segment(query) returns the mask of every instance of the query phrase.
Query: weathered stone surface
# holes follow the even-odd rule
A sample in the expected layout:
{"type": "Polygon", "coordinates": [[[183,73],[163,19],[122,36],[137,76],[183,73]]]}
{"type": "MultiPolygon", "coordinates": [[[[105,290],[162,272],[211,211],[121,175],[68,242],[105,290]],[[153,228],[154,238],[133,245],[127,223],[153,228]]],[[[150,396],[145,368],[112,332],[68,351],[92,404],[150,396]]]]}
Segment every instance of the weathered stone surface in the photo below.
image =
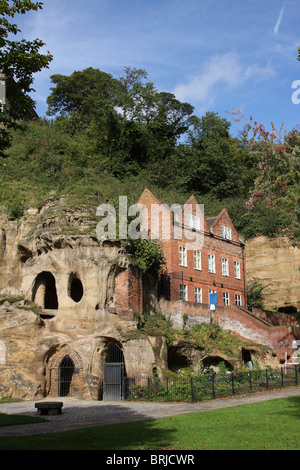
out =
{"type": "Polygon", "coordinates": [[[247,243],[245,252],[246,256],[246,271],[248,281],[255,278],[265,286],[269,286],[266,292],[268,293],[264,303],[264,308],[272,308],[277,307],[279,308],[292,306],[300,310],[300,244],[283,238],[275,239],[271,239],[264,237],[258,237],[247,243]]]}
{"type": "Polygon", "coordinates": [[[150,342],[144,337],[138,341],[124,340],[119,332],[136,329],[135,312],[143,304],[138,299],[141,279],[130,263],[119,242],[99,241],[91,230],[89,221],[87,225],[90,233],[85,233],[87,228],[82,221],[82,213],[54,211],[53,203],[49,202],[39,213],[31,211],[18,222],[9,222],[3,215],[0,220],[0,293],[2,297],[0,304],[0,357],[1,377],[0,394],[22,398],[35,398],[58,393],[57,382],[59,364],[65,355],[69,355],[74,364],[77,376],[74,381],[75,393],[98,399],[101,392],[106,346],[111,342],[117,343],[124,352],[126,370],[133,374],[152,374],[152,367],[156,366],[153,350],[150,342]],[[119,275],[126,272],[126,276],[119,275]]]}

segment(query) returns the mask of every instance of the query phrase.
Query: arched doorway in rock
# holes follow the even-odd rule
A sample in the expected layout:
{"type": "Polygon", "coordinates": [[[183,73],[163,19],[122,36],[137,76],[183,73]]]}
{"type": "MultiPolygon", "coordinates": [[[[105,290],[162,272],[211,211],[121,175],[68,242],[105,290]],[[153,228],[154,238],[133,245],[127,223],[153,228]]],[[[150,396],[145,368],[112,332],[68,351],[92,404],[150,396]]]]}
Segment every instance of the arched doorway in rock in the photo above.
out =
{"type": "Polygon", "coordinates": [[[125,399],[125,379],[126,373],[124,355],[123,350],[120,344],[113,340],[109,340],[106,345],[102,353],[103,357],[103,401],[119,401],[125,399]]]}
{"type": "Polygon", "coordinates": [[[189,347],[184,344],[182,345],[178,345],[169,347],[168,352],[168,369],[175,373],[179,372],[180,370],[188,368],[192,366],[191,355],[191,353],[189,347]]]}
{"type": "Polygon", "coordinates": [[[252,355],[255,354],[255,351],[249,349],[243,348],[242,349],[242,359],[245,365],[251,370],[253,369],[253,360],[252,355]]]}
{"type": "Polygon", "coordinates": [[[207,356],[203,361],[203,368],[206,369],[211,369],[215,372],[217,373],[223,371],[224,367],[228,371],[233,371],[234,369],[233,365],[225,359],[219,356],[207,356]]]}
{"type": "Polygon", "coordinates": [[[52,397],[75,396],[83,395],[83,365],[82,360],[78,353],[68,346],[61,347],[54,347],[46,354],[45,359],[46,366],[45,371],[46,388],[45,390],[46,394],[52,397]]]}
{"type": "Polygon", "coordinates": [[[36,278],[34,284],[32,292],[32,299],[37,305],[43,309],[56,310],[58,309],[58,301],[56,287],[56,282],[54,276],[49,272],[41,272],[36,278]]]}
{"type": "Polygon", "coordinates": [[[72,391],[72,387],[71,387],[73,379],[75,368],[75,367],[74,363],[70,357],[70,356],[66,355],[62,360],[59,366],[59,397],[65,397],[69,395],[72,391]]]}

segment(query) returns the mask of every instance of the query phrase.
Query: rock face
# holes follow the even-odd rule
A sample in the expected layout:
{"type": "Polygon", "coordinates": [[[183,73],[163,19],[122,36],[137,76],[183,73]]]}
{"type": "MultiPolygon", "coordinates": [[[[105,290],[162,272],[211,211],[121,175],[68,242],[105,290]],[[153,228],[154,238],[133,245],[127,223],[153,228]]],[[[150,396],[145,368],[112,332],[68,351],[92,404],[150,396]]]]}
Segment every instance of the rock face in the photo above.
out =
{"type": "Polygon", "coordinates": [[[126,339],[128,332],[136,330],[136,314],[142,314],[142,281],[140,272],[132,265],[119,242],[99,241],[93,233],[85,233],[91,228],[91,220],[84,218],[81,211],[80,216],[74,211],[54,210],[50,202],[40,213],[29,213],[18,222],[10,222],[3,215],[0,225],[0,292],[2,299],[0,306],[0,395],[28,398],[50,395],[57,396],[63,393],[60,389],[62,377],[67,375],[67,367],[72,376],[67,387],[72,387],[71,394],[98,398],[103,396],[103,364],[115,361],[114,356],[118,352],[118,359],[124,366],[128,375],[152,375],[153,367],[161,372],[161,363],[157,364],[150,339],[144,336],[138,339],[126,339]]]}
{"type": "Polygon", "coordinates": [[[264,308],[272,308],[276,307],[280,310],[291,311],[300,310],[300,243],[294,243],[286,239],[270,239],[263,237],[258,237],[249,242],[246,247],[246,272],[248,281],[255,278],[265,286],[269,286],[266,291],[267,295],[265,299],[264,308]]]}

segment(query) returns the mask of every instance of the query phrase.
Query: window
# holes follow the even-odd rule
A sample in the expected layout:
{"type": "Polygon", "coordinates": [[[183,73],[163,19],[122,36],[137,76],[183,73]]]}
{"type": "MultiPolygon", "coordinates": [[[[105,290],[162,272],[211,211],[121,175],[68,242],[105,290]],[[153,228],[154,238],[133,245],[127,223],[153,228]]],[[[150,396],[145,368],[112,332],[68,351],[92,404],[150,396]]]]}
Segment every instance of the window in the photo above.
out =
{"type": "Polygon", "coordinates": [[[188,301],[186,300],[188,300],[188,296],[187,285],[180,284],[180,300],[188,301]]]}
{"type": "Polygon", "coordinates": [[[229,293],[227,292],[223,292],[223,301],[224,305],[229,305],[229,293]]]}
{"type": "Polygon", "coordinates": [[[195,287],[194,290],[195,298],[195,302],[198,303],[202,303],[202,288],[198,287],[195,287]]]}
{"type": "Polygon", "coordinates": [[[231,240],[231,228],[224,226],[221,227],[222,238],[226,240],[231,240]]]}
{"type": "Polygon", "coordinates": [[[240,262],[238,261],[234,261],[234,277],[238,279],[241,279],[240,262]]]}
{"type": "Polygon", "coordinates": [[[195,250],[194,251],[194,269],[201,270],[201,251],[195,250]]]}
{"type": "Polygon", "coordinates": [[[194,228],[192,229],[200,230],[200,218],[191,214],[189,214],[189,227],[194,228]]]}
{"type": "Polygon", "coordinates": [[[235,295],[235,303],[237,306],[241,306],[242,305],[241,300],[241,295],[235,295]]]}
{"type": "Polygon", "coordinates": [[[186,247],[182,246],[179,246],[179,265],[187,267],[187,251],[186,247]]]}
{"type": "Polygon", "coordinates": [[[224,258],[222,258],[222,275],[225,276],[229,276],[229,272],[228,259],[224,258]]]}
{"type": "Polygon", "coordinates": [[[208,272],[213,273],[215,273],[215,255],[211,254],[208,254],[208,272]]]}

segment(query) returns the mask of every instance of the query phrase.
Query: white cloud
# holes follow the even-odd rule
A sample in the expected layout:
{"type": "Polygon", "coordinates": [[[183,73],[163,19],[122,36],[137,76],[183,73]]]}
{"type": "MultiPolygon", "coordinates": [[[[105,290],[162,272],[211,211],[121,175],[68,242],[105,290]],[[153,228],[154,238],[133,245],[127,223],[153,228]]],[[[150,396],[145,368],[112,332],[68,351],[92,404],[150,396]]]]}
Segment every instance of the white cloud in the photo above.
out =
{"type": "Polygon", "coordinates": [[[275,76],[275,71],[270,64],[263,66],[256,63],[248,66],[244,66],[236,53],[231,52],[221,55],[219,54],[214,56],[204,65],[203,70],[200,74],[191,77],[187,83],[177,85],[173,92],[180,101],[199,101],[202,105],[209,106],[213,105],[216,97],[222,92],[234,89],[248,81],[257,82],[266,80],[275,76]]]}

